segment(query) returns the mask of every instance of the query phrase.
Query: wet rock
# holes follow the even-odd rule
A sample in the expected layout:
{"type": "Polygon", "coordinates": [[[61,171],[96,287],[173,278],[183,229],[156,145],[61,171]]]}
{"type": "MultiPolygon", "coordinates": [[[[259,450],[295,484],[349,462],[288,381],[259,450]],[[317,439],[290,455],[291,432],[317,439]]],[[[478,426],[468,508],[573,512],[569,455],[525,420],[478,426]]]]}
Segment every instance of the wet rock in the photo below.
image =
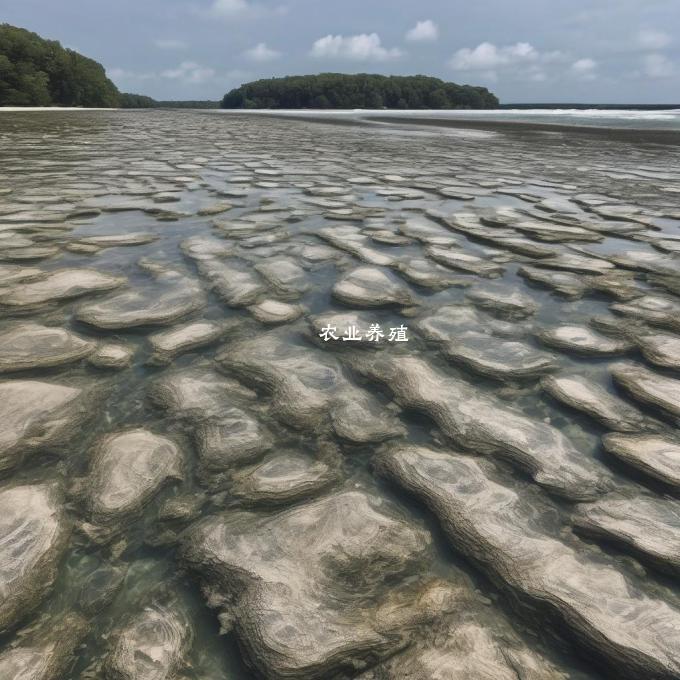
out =
{"type": "Polygon", "coordinates": [[[480,374],[500,380],[527,379],[537,378],[558,368],[557,364],[551,355],[536,349],[522,342],[506,341],[481,333],[471,331],[459,334],[454,340],[444,345],[443,350],[447,358],[463,364],[470,369],[480,374]]]}
{"type": "Polygon", "coordinates": [[[593,331],[586,326],[564,325],[542,330],[536,333],[536,337],[545,345],[568,352],[590,356],[610,356],[627,353],[632,350],[634,346],[632,342],[619,338],[609,338],[593,331]]]}
{"type": "Polygon", "coordinates": [[[607,260],[571,253],[564,252],[553,258],[547,258],[536,262],[535,266],[541,268],[563,270],[579,274],[594,275],[606,274],[615,268],[615,265],[607,260]]]}
{"type": "Polygon", "coordinates": [[[370,246],[371,241],[370,237],[363,234],[359,228],[351,225],[337,225],[333,227],[323,228],[313,233],[335,247],[351,254],[370,265],[379,266],[391,266],[394,262],[393,256],[370,246]]]}
{"type": "Polygon", "coordinates": [[[397,635],[387,635],[389,623],[375,613],[385,596],[382,584],[389,578],[392,595],[408,573],[414,572],[425,561],[430,541],[429,535],[419,526],[408,522],[385,502],[360,492],[346,492],[328,496],[269,517],[242,512],[208,518],[186,532],[182,553],[185,561],[206,578],[228,608],[226,615],[234,621],[236,634],[250,664],[267,678],[305,678],[330,677],[343,671],[355,673],[369,661],[390,653],[403,644],[397,635]]]}
{"type": "Polygon", "coordinates": [[[203,216],[212,216],[226,212],[232,209],[233,205],[226,202],[216,203],[210,206],[207,206],[198,210],[196,215],[203,216]]]}
{"type": "Polygon", "coordinates": [[[84,358],[93,352],[96,345],[63,328],[49,327],[34,323],[20,323],[11,326],[0,332],[0,374],[38,368],[47,368],[72,363],[84,358]]]}
{"type": "Polygon", "coordinates": [[[232,479],[233,483],[232,494],[251,503],[264,504],[285,504],[315,495],[335,481],[337,475],[326,463],[294,452],[279,452],[262,463],[235,473],[232,479]]]}
{"type": "Polygon", "coordinates": [[[590,559],[583,546],[560,541],[543,532],[535,520],[536,508],[526,507],[517,493],[488,479],[477,462],[453,453],[434,451],[420,447],[401,447],[376,460],[379,470],[390,479],[425,502],[439,519],[447,536],[454,546],[476,562],[497,582],[508,589],[536,615],[536,608],[561,626],[565,626],[582,645],[617,668],[624,677],[645,677],[672,678],[680,673],[680,649],[674,632],[680,624],[680,612],[667,604],[644,593],[618,571],[601,559],[590,559]]]}
{"type": "Polygon", "coordinates": [[[158,236],[152,233],[140,232],[128,232],[123,234],[105,235],[80,238],[76,243],[99,248],[104,248],[122,246],[134,246],[148,244],[158,239],[158,236]]]}
{"type": "Polygon", "coordinates": [[[608,392],[602,387],[583,377],[574,375],[549,376],[541,380],[541,387],[558,401],[586,414],[598,421],[605,427],[612,430],[622,432],[635,432],[658,429],[660,425],[647,418],[633,406],[615,395],[608,392]]]}
{"type": "Polygon", "coordinates": [[[27,308],[39,306],[44,304],[78,297],[93,293],[110,290],[120,286],[125,283],[126,279],[114,276],[89,269],[63,269],[49,272],[37,280],[22,283],[7,290],[0,290],[0,306],[15,308],[27,308]]]}
{"type": "Polygon", "coordinates": [[[241,307],[250,305],[256,302],[258,298],[267,292],[267,288],[259,274],[248,264],[244,261],[234,258],[220,260],[212,258],[198,261],[198,272],[209,281],[211,287],[226,304],[232,307],[241,307]]]}
{"type": "Polygon", "coordinates": [[[153,268],[155,282],[138,289],[124,292],[99,302],[83,305],[76,311],[76,318],[85,323],[103,329],[121,329],[149,325],[167,325],[203,307],[206,301],[205,296],[199,284],[193,279],[172,270],[153,268]]]}
{"type": "Polygon", "coordinates": [[[89,363],[97,368],[103,369],[120,370],[126,368],[131,365],[135,352],[134,348],[126,344],[120,343],[104,342],[99,345],[93,354],[89,356],[89,363]]]}
{"type": "Polygon", "coordinates": [[[394,269],[400,273],[402,277],[406,279],[411,283],[434,290],[443,290],[450,287],[465,287],[472,284],[469,280],[459,276],[457,277],[452,275],[449,269],[427,259],[419,258],[411,258],[394,264],[394,269]]]}
{"type": "Polygon", "coordinates": [[[453,269],[490,278],[500,277],[503,274],[504,268],[496,263],[462,251],[451,248],[446,248],[438,246],[428,246],[425,251],[427,255],[440,264],[453,269]]]}
{"type": "Polygon", "coordinates": [[[649,476],[676,487],[680,487],[680,442],[660,435],[638,435],[608,434],[603,439],[604,447],[608,452],[649,476]]]}
{"type": "Polygon", "coordinates": [[[526,318],[533,315],[537,309],[536,303],[529,297],[518,290],[499,285],[491,285],[483,287],[476,287],[467,292],[467,298],[476,306],[502,318],[513,320],[526,318]]]}
{"type": "Polygon", "coordinates": [[[34,452],[60,446],[68,442],[94,411],[97,403],[96,395],[91,389],[30,380],[13,380],[0,382],[0,474],[19,465],[28,455],[34,452]]]}
{"type": "Polygon", "coordinates": [[[149,341],[154,352],[153,361],[160,363],[166,363],[170,361],[176,356],[214,343],[223,335],[225,328],[222,323],[205,320],[189,323],[150,335],[149,341]]]}
{"type": "Polygon", "coordinates": [[[263,263],[258,264],[254,267],[271,285],[277,294],[287,297],[295,298],[299,297],[309,289],[309,284],[305,270],[300,267],[295,261],[289,258],[278,258],[269,260],[263,263]]]}
{"type": "Polygon", "coordinates": [[[350,306],[369,307],[379,307],[391,305],[409,306],[415,303],[415,297],[408,287],[391,275],[380,269],[372,267],[359,267],[346,274],[334,284],[332,291],[334,296],[342,302],[350,306]]]}
{"type": "Polygon", "coordinates": [[[38,606],[53,586],[61,558],[65,551],[70,531],[65,515],[60,491],[55,484],[33,484],[31,485],[6,486],[0,490],[0,590],[3,594],[0,604],[0,632],[3,633],[15,627],[38,606]]]}
{"type": "Polygon", "coordinates": [[[586,293],[588,286],[581,276],[571,273],[550,271],[528,266],[523,266],[518,269],[518,274],[532,282],[546,286],[550,288],[557,293],[571,299],[577,299],[581,297],[586,293]]]}
{"type": "Polygon", "coordinates": [[[597,497],[604,483],[597,466],[574,447],[566,437],[556,429],[540,421],[534,421],[490,396],[485,395],[460,379],[438,372],[424,360],[414,357],[388,357],[383,354],[370,361],[356,358],[352,364],[361,373],[387,385],[401,406],[423,412],[432,418],[446,437],[476,453],[494,455],[508,459],[512,464],[529,473],[535,481],[555,493],[573,499],[597,497]]]}
{"type": "Polygon", "coordinates": [[[106,677],[112,680],[172,680],[186,662],[185,658],[193,641],[193,633],[186,614],[181,605],[173,603],[165,607],[157,604],[147,607],[134,617],[120,633],[104,665],[106,677]]]}
{"type": "Polygon", "coordinates": [[[357,442],[381,441],[392,433],[402,431],[393,414],[381,407],[373,396],[350,383],[335,358],[323,352],[292,344],[291,339],[283,335],[270,333],[232,345],[217,357],[217,362],[247,382],[259,386],[271,395],[274,412],[283,422],[294,427],[319,431],[332,426],[338,434],[357,442]]]}
{"type": "Polygon", "coordinates": [[[273,325],[291,322],[300,317],[304,310],[298,305],[293,305],[276,300],[266,299],[255,305],[248,308],[254,318],[263,323],[273,325]]]}
{"type": "Polygon", "coordinates": [[[610,496],[591,504],[583,504],[578,507],[573,519],[575,525],[581,532],[622,545],[652,562],[664,570],[680,574],[680,503],[667,498],[660,498],[649,495],[636,496],[619,494],[610,496]]]}
{"type": "Polygon", "coordinates": [[[464,592],[457,597],[458,610],[452,615],[437,623],[431,635],[371,670],[359,676],[359,680],[417,680],[422,679],[457,680],[566,680],[569,676],[555,668],[548,660],[527,646],[518,636],[510,624],[499,617],[491,617],[485,614],[469,594],[464,592]]]}
{"type": "Polygon", "coordinates": [[[37,627],[23,636],[10,647],[0,654],[0,677],[15,680],[56,680],[67,677],[76,657],[76,649],[88,632],[87,620],[76,614],[68,614],[58,619],[50,618],[49,622],[37,627]]]}
{"type": "Polygon", "coordinates": [[[617,303],[610,306],[611,310],[617,313],[653,324],[680,331],[680,302],[666,297],[647,295],[625,303],[617,303]]]}
{"type": "Polygon", "coordinates": [[[680,336],[664,333],[643,333],[635,336],[636,343],[646,360],[654,365],[666,368],[680,370],[680,336]]]}
{"type": "Polygon", "coordinates": [[[198,424],[195,435],[199,458],[204,469],[210,471],[223,471],[238,465],[251,462],[262,455],[273,446],[273,438],[267,429],[252,415],[240,408],[234,406],[225,409],[217,416],[198,424]]]}
{"type": "Polygon", "coordinates": [[[37,267],[33,267],[14,265],[0,265],[0,286],[4,287],[9,285],[36,279],[43,275],[43,271],[37,267]]]}
{"type": "Polygon", "coordinates": [[[90,461],[87,485],[88,493],[87,504],[94,523],[111,524],[139,512],[144,505],[152,499],[162,486],[172,480],[183,478],[184,466],[183,453],[174,441],[140,428],[109,435],[99,441],[90,461]]]}
{"type": "Polygon", "coordinates": [[[631,363],[617,366],[612,369],[612,375],[617,384],[638,401],[657,408],[675,420],[680,422],[680,380],[665,377],[647,369],[640,365],[631,363]]]}
{"type": "Polygon", "coordinates": [[[256,399],[256,394],[235,380],[224,377],[211,370],[203,368],[191,368],[167,374],[153,382],[149,390],[149,396],[156,405],[176,416],[198,422],[224,415],[238,402],[256,399]]]}

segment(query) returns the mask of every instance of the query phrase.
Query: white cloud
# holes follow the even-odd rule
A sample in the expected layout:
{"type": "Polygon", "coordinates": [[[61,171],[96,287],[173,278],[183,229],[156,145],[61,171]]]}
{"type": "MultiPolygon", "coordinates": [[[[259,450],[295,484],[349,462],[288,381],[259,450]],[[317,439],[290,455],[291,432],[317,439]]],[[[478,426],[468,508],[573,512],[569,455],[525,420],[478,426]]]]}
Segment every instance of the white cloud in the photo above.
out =
{"type": "Polygon", "coordinates": [[[571,70],[578,78],[585,80],[594,80],[596,77],[597,62],[590,58],[582,58],[572,63],[571,70]]]}
{"type": "Polygon", "coordinates": [[[244,56],[251,61],[259,62],[263,62],[275,60],[281,56],[281,52],[270,48],[263,41],[252,48],[249,49],[244,52],[244,56]]]}
{"type": "Polygon", "coordinates": [[[386,48],[382,46],[380,36],[375,33],[350,36],[328,35],[319,39],[313,44],[311,55],[315,57],[335,57],[359,61],[384,61],[400,57],[403,53],[397,48],[386,48]]]}
{"type": "Polygon", "coordinates": [[[252,2],[249,0],[213,0],[208,10],[201,10],[198,12],[208,18],[249,19],[259,18],[270,15],[279,16],[286,14],[288,10],[287,6],[283,5],[273,6],[268,6],[258,2],[252,2]]]}
{"type": "Polygon", "coordinates": [[[216,71],[211,68],[202,66],[196,62],[186,61],[180,64],[176,69],[170,69],[162,72],[161,76],[168,79],[179,80],[185,83],[194,84],[200,84],[213,79],[216,75],[216,71]]]}
{"type": "Polygon", "coordinates": [[[675,65],[664,55],[656,53],[646,55],[643,59],[643,74],[650,78],[659,79],[672,77],[675,73],[675,65]]]}
{"type": "Polygon", "coordinates": [[[657,50],[662,49],[670,45],[673,42],[671,36],[664,32],[652,29],[644,29],[639,31],[637,38],[637,42],[642,48],[650,50],[657,50]]]}
{"type": "Polygon", "coordinates": [[[431,20],[426,20],[422,21],[418,21],[416,25],[406,33],[406,41],[421,42],[436,41],[439,36],[439,30],[437,25],[431,20]]]}
{"type": "Polygon", "coordinates": [[[187,45],[184,41],[173,39],[156,39],[153,44],[160,49],[173,50],[177,50],[186,49],[187,45]]]}
{"type": "Polygon", "coordinates": [[[116,67],[106,70],[107,76],[114,81],[131,81],[135,80],[137,81],[150,80],[156,78],[156,74],[151,72],[135,72],[116,67]]]}
{"type": "Polygon", "coordinates": [[[509,46],[499,47],[487,41],[474,48],[462,48],[455,53],[449,63],[454,70],[463,71],[494,71],[499,68],[519,64],[525,64],[539,59],[539,53],[530,43],[520,42],[509,46]]]}
{"type": "Polygon", "coordinates": [[[247,12],[251,8],[246,0],[214,0],[212,7],[213,13],[224,16],[233,16],[247,12]]]}

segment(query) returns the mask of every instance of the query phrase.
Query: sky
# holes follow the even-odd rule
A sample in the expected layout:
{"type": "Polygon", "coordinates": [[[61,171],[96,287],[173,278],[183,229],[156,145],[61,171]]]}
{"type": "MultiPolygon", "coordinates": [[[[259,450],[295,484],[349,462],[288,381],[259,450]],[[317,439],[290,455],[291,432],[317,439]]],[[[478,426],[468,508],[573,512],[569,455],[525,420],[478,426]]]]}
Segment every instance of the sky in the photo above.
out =
{"type": "Polygon", "coordinates": [[[550,102],[619,103],[680,103],[680,0],[375,0],[0,0],[0,21],[26,28],[100,61],[120,90],[165,99],[219,99],[229,90],[251,80],[284,75],[329,72],[433,75],[452,82],[486,86],[505,103],[550,102]]]}

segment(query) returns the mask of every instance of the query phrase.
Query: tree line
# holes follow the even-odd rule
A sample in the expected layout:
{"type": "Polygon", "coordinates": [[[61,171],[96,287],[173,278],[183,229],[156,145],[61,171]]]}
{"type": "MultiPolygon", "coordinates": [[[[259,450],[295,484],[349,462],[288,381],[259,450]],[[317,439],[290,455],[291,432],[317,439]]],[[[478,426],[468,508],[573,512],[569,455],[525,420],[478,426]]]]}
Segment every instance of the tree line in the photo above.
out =
{"type": "Polygon", "coordinates": [[[259,80],[241,85],[224,96],[221,106],[228,109],[299,109],[303,108],[338,109],[368,108],[373,109],[485,109],[498,107],[499,100],[484,87],[461,85],[422,75],[412,76],[386,76],[370,74],[351,75],[334,73],[323,73],[318,75],[292,76],[259,80]]]}
{"type": "Polygon", "coordinates": [[[104,68],[98,63],[70,49],[63,48],[59,42],[44,39],[32,32],[6,24],[0,24],[0,106],[52,106],[117,107],[119,103],[119,93],[116,87],[106,76],[104,68]]]}

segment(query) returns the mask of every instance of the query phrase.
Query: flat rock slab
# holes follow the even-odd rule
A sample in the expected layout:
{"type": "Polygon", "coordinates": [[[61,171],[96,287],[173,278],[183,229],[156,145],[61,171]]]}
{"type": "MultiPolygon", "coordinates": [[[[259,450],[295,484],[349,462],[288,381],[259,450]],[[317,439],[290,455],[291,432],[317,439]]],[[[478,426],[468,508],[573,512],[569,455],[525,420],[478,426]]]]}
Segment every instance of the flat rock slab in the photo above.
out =
{"type": "Polygon", "coordinates": [[[558,375],[544,378],[541,382],[542,388],[558,401],[586,414],[598,421],[605,427],[615,431],[636,433],[642,431],[656,430],[660,428],[659,424],[648,418],[632,405],[615,395],[609,392],[599,385],[583,377],[575,375],[558,375]]]}
{"type": "Polygon", "coordinates": [[[79,387],[29,380],[0,381],[0,473],[15,467],[29,454],[40,449],[46,449],[66,443],[85,421],[96,410],[96,403],[92,403],[91,391],[79,387]]]}
{"type": "Polygon", "coordinates": [[[205,306],[206,300],[201,286],[193,279],[171,270],[156,273],[154,282],[143,289],[124,292],[99,302],[82,305],[75,314],[78,320],[101,329],[122,329],[150,325],[167,325],[205,306]]]}
{"type": "Polygon", "coordinates": [[[475,274],[483,277],[494,278],[501,276],[504,271],[503,267],[491,261],[460,250],[438,246],[430,246],[425,249],[426,254],[436,262],[449,268],[471,274],[475,274]]]}
{"type": "Polygon", "coordinates": [[[656,325],[666,327],[680,332],[680,302],[676,299],[653,295],[647,295],[628,302],[612,304],[609,309],[617,313],[656,325]]]}
{"type": "Polygon", "coordinates": [[[34,323],[22,323],[11,326],[0,332],[0,373],[7,373],[38,368],[47,368],[76,362],[88,356],[95,350],[96,344],[81,337],[63,328],[49,327],[34,323]]]}
{"type": "Polygon", "coordinates": [[[0,632],[5,632],[15,627],[38,606],[51,589],[55,581],[60,560],[65,551],[70,531],[63,507],[61,495],[57,486],[53,484],[35,484],[31,485],[4,487],[0,492],[0,590],[3,594],[0,604],[0,632]]]}
{"type": "Polygon", "coordinates": [[[649,370],[640,365],[630,363],[612,368],[612,374],[615,381],[635,399],[643,403],[657,408],[675,420],[680,422],[680,380],[666,377],[649,370]]]}
{"type": "Polygon", "coordinates": [[[383,354],[370,361],[357,358],[353,365],[360,373],[387,385],[400,405],[423,412],[433,419],[446,437],[476,453],[496,455],[507,459],[514,465],[530,474],[536,482],[552,492],[573,499],[598,497],[605,482],[596,464],[581,452],[558,430],[540,421],[533,420],[490,396],[484,395],[462,380],[438,372],[424,360],[414,357],[388,357],[383,354]]]}
{"type": "Polygon", "coordinates": [[[94,353],[90,355],[88,359],[89,363],[97,368],[104,369],[120,370],[126,368],[131,365],[135,352],[134,348],[129,345],[121,343],[103,342],[97,348],[94,353]]]}
{"type": "Polygon", "coordinates": [[[241,341],[230,346],[217,357],[218,363],[248,383],[262,388],[271,396],[274,412],[286,424],[298,428],[318,431],[331,427],[341,436],[356,442],[380,441],[403,433],[403,427],[391,412],[381,406],[374,395],[350,383],[336,357],[328,353],[293,344],[290,338],[277,332],[271,332],[247,341],[241,341]]]}
{"type": "Polygon", "coordinates": [[[118,680],[171,680],[186,662],[186,656],[193,641],[193,632],[186,614],[180,605],[171,604],[167,606],[151,605],[132,618],[120,632],[104,664],[106,676],[118,680]]]}
{"type": "Polygon", "coordinates": [[[603,439],[604,447],[608,452],[646,474],[665,483],[680,488],[680,441],[656,435],[638,435],[608,434],[603,439]]]}
{"type": "Polygon", "coordinates": [[[149,341],[154,353],[154,358],[162,362],[169,361],[177,355],[203,347],[217,341],[224,334],[224,324],[213,321],[198,321],[189,323],[150,335],[149,341]]]}
{"type": "Polygon", "coordinates": [[[595,503],[580,505],[574,515],[573,522],[578,529],[590,535],[623,545],[652,562],[661,568],[672,573],[680,573],[680,502],[669,499],[650,496],[621,496],[607,497],[595,503]]]}
{"type": "Polygon", "coordinates": [[[253,503],[268,505],[288,503],[315,495],[335,481],[337,475],[326,463],[295,452],[281,452],[261,463],[238,472],[232,477],[233,485],[231,492],[237,497],[253,503]]]}
{"type": "Polygon", "coordinates": [[[680,644],[676,632],[680,623],[680,611],[642,592],[616,569],[600,559],[590,559],[583,549],[556,539],[542,532],[535,521],[536,509],[525,506],[517,493],[490,480],[475,460],[447,452],[439,452],[421,447],[399,447],[376,460],[379,471],[390,479],[425,502],[438,518],[451,543],[517,596],[520,601],[527,602],[532,612],[538,607],[560,626],[566,626],[581,644],[620,670],[624,676],[670,678],[680,675],[680,644]]]}
{"type": "Polygon", "coordinates": [[[538,308],[536,302],[530,297],[519,290],[498,285],[478,286],[468,291],[466,296],[474,305],[502,318],[513,319],[522,319],[534,315],[538,308]]]}
{"type": "Polygon", "coordinates": [[[0,290],[0,305],[15,308],[28,308],[78,297],[93,293],[111,290],[120,286],[126,282],[125,278],[119,277],[89,269],[64,269],[52,271],[37,280],[17,284],[8,290],[0,290]]]}
{"type": "Polygon", "coordinates": [[[415,296],[405,284],[392,275],[379,268],[371,267],[359,267],[341,277],[333,287],[332,291],[334,296],[340,301],[350,306],[367,307],[378,307],[394,305],[408,306],[415,303],[415,296]]]}
{"type": "Polygon", "coordinates": [[[507,341],[480,333],[468,332],[459,335],[457,339],[446,344],[443,350],[447,358],[461,363],[477,373],[500,380],[522,380],[538,378],[557,369],[558,365],[553,356],[545,352],[538,350],[523,342],[507,341]]]}
{"type": "Polygon", "coordinates": [[[270,325],[275,325],[292,322],[302,315],[303,309],[298,305],[293,305],[278,300],[266,299],[248,308],[253,317],[262,323],[270,325]]]}
{"type": "Polygon", "coordinates": [[[664,333],[649,333],[635,336],[636,343],[646,360],[654,365],[671,369],[680,370],[680,336],[664,333]]]}
{"type": "Polygon", "coordinates": [[[587,356],[612,356],[626,353],[634,349],[634,343],[620,338],[610,338],[600,334],[585,326],[571,325],[565,325],[543,330],[536,333],[536,337],[544,344],[550,347],[564,351],[587,356]]]}
{"type": "Polygon", "coordinates": [[[124,234],[106,235],[93,236],[81,238],[77,240],[78,244],[93,246],[100,248],[104,248],[122,246],[134,246],[148,244],[160,238],[153,233],[143,232],[129,232],[124,234]]]}
{"type": "Polygon", "coordinates": [[[257,459],[274,445],[273,437],[254,415],[235,406],[223,410],[218,416],[198,424],[195,432],[196,444],[203,470],[220,472],[257,459]]]}
{"type": "Polygon", "coordinates": [[[577,299],[583,296],[588,290],[588,287],[582,276],[566,272],[554,271],[528,266],[523,266],[518,269],[518,274],[531,282],[545,286],[551,289],[556,293],[570,299],[577,299]]]}
{"type": "Polygon", "coordinates": [[[243,512],[211,517],[190,528],[184,540],[182,554],[185,561],[202,575],[232,604],[228,612],[235,622],[236,635],[251,664],[265,677],[309,679],[332,676],[341,670],[362,668],[366,660],[388,654],[400,645],[399,636],[386,636],[388,626],[375,612],[387,593],[384,587],[385,578],[390,580],[391,595],[406,575],[416,572],[426,558],[430,543],[429,534],[417,524],[409,522],[384,501],[359,492],[346,492],[328,496],[269,517],[243,512]]]}
{"type": "Polygon", "coordinates": [[[77,648],[85,637],[89,629],[88,623],[81,615],[69,613],[61,617],[51,617],[48,624],[41,625],[0,654],[0,677],[15,680],[51,680],[67,677],[75,659],[77,648]]]}
{"type": "Polygon", "coordinates": [[[174,479],[182,479],[184,468],[184,455],[175,442],[143,429],[135,429],[106,436],[98,443],[91,459],[87,481],[88,506],[93,520],[98,523],[109,524],[136,513],[154,496],[163,485],[174,479]]]}

